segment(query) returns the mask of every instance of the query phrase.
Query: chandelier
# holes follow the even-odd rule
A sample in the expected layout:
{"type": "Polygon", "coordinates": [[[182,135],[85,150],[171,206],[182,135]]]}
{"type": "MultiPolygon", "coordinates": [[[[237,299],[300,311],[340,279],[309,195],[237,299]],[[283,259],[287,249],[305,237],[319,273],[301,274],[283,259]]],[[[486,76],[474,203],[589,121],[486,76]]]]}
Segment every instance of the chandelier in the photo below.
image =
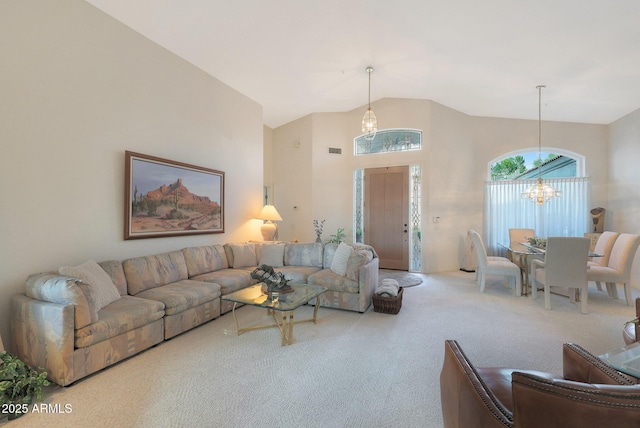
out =
{"type": "Polygon", "coordinates": [[[365,69],[369,75],[368,105],[368,108],[363,117],[362,122],[362,132],[364,133],[364,137],[367,141],[371,141],[375,137],[377,130],[377,119],[374,113],[371,108],[371,73],[373,72],[373,68],[370,66],[365,69]]]}
{"type": "Polygon", "coordinates": [[[554,189],[550,186],[543,183],[541,172],[542,161],[541,158],[541,125],[542,121],[541,116],[541,95],[542,89],[546,87],[543,85],[539,85],[536,87],[538,90],[539,105],[538,136],[539,149],[538,170],[538,182],[532,186],[526,191],[521,196],[528,199],[532,202],[536,202],[538,205],[542,205],[554,197],[558,197],[561,196],[561,192],[554,189]]]}

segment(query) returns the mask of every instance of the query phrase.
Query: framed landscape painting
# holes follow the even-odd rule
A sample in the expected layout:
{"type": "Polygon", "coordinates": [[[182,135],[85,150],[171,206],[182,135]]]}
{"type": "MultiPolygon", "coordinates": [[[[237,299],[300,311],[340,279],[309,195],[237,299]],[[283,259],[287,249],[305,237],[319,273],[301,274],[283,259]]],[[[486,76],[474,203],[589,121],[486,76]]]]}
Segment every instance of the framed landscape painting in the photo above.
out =
{"type": "Polygon", "coordinates": [[[224,172],[132,152],[125,151],[125,240],[136,239],[224,232],[224,172]]]}

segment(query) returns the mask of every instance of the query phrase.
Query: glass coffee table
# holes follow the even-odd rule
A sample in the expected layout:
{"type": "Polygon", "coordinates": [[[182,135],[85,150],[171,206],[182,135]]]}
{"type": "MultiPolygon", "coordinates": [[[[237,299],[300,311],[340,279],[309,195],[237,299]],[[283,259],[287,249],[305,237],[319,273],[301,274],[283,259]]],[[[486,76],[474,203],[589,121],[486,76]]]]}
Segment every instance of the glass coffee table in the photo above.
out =
{"type": "Polygon", "coordinates": [[[278,327],[281,333],[281,346],[293,344],[293,325],[308,322],[316,323],[319,304],[316,303],[313,314],[313,318],[294,321],[294,310],[326,292],[327,288],[321,286],[290,282],[293,291],[285,294],[279,293],[265,294],[262,289],[262,283],[225,295],[221,298],[226,301],[234,302],[232,311],[238,335],[249,331],[274,327],[278,327]],[[272,317],[275,323],[271,324],[240,328],[236,312],[237,305],[248,305],[265,308],[272,317]]]}
{"type": "Polygon", "coordinates": [[[631,344],[611,351],[599,356],[600,359],[610,366],[624,373],[640,379],[640,342],[636,342],[631,344]]]}

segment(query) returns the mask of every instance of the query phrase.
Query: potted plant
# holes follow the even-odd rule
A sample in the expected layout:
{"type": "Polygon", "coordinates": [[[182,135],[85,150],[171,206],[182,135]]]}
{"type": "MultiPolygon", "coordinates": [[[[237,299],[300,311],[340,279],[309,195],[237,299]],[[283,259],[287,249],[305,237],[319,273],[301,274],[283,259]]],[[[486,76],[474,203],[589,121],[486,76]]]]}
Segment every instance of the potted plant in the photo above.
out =
{"type": "Polygon", "coordinates": [[[344,228],[338,228],[336,234],[331,235],[331,237],[328,243],[336,243],[338,244],[345,241],[346,235],[344,232],[344,228]]]}
{"type": "Polygon", "coordinates": [[[7,352],[0,352],[0,407],[3,413],[8,415],[8,419],[12,420],[17,418],[28,412],[30,404],[35,401],[43,401],[43,386],[48,386],[47,373],[43,371],[39,373],[28,366],[17,357],[7,352]]]}

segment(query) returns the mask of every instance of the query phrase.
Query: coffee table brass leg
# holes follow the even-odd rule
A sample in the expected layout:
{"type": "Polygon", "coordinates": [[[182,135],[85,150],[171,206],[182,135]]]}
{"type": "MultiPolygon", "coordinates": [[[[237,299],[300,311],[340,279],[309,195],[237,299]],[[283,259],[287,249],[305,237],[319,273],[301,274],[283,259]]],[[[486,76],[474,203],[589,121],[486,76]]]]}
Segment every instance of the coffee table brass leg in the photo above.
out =
{"type": "Polygon", "coordinates": [[[294,317],[293,313],[295,312],[291,311],[289,313],[289,331],[288,336],[289,342],[287,343],[292,344],[293,342],[293,333],[294,317]]]}
{"type": "Polygon", "coordinates": [[[240,332],[239,325],[235,310],[238,303],[234,303],[232,310],[232,314],[234,318],[236,326],[237,335],[240,335],[240,332]]]}
{"type": "Polygon", "coordinates": [[[281,337],[281,346],[283,346],[286,344],[287,334],[287,323],[286,312],[282,312],[282,318],[281,337]]]}
{"type": "Polygon", "coordinates": [[[319,299],[318,300],[317,298],[316,303],[314,308],[313,321],[315,325],[317,322],[317,317],[318,311],[320,304],[319,299]]]}

